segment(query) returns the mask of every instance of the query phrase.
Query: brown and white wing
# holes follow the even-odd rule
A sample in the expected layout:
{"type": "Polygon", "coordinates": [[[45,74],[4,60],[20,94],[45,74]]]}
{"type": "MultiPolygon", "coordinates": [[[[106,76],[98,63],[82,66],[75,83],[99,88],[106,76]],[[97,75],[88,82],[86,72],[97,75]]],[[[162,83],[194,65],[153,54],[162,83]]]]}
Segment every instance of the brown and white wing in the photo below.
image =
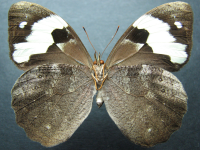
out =
{"type": "Polygon", "coordinates": [[[89,74],[88,76],[88,67],[80,67],[68,65],[60,64],[53,64],[51,65],[46,65],[38,66],[24,73],[16,82],[12,90],[12,107],[15,111],[17,124],[23,128],[29,138],[40,143],[45,146],[48,147],[54,146],[65,141],[70,138],[75,131],[90,113],[92,105],[93,97],[96,91],[93,80],[89,74]]]}
{"type": "Polygon", "coordinates": [[[183,116],[186,112],[187,108],[187,96],[181,83],[173,74],[161,68],[148,65],[137,65],[132,67],[125,67],[115,66],[110,69],[110,73],[101,90],[98,91],[97,98],[104,101],[108,113],[112,119],[125,136],[129,138],[133,142],[140,145],[144,146],[149,147],[153,146],[158,143],[165,142],[169,138],[172,133],[180,128],[183,116]]]}
{"type": "Polygon", "coordinates": [[[107,69],[115,65],[122,66],[130,66],[140,64],[149,64],[157,66],[165,69],[169,71],[176,71],[180,69],[184,65],[188,62],[190,56],[192,45],[192,39],[193,13],[190,5],[184,2],[174,2],[170,3],[166,3],[151,10],[142,16],[131,25],[125,32],[121,37],[111,52],[106,62],[107,69]]]}
{"type": "Polygon", "coordinates": [[[37,4],[23,1],[21,1],[12,5],[10,9],[8,14],[9,36],[10,58],[12,59],[19,69],[26,70],[34,67],[38,65],[52,63],[63,63],[73,65],[83,64],[91,68],[93,62],[87,51],[79,38],[71,26],[60,17],[51,11],[37,4]]]}

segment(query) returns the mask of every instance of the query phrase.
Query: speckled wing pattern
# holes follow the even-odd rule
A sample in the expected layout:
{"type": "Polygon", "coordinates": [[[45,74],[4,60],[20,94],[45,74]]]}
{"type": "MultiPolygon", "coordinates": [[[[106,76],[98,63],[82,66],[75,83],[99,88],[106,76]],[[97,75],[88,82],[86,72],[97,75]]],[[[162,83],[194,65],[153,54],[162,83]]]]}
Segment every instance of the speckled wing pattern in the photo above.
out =
{"type": "Polygon", "coordinates": [[[65,141],[72,136],[75,131],[89,114],[91,110],[93,97],[98,89],[97,100],[105,103],[108,113],[112,119],[125,136],[135,143],[143,146],[150,147],[167,140],[173,132],[179,129],[181,125],[182,119],[187,110],[187,95],[181,83],[173,74],[167,71],[177,71],[185,65],[188,61],[190,56],[192,45],[192,33],[193,15],[192,10],[189,4],[182,2],[176,2],[164,4],[153,9],[142,16],[132,24],[121,37],[112,50],[105,64],[96,65],[97,71],[101,67],[103,71],[99,75],[95,75],[94,65],[90,56],[79,38],[71,26],[60,17],[51,11],[37,4],[26,2],[19,2],[11,6],[8,17],[10,57],[18,68],[26,71],[16,82],[12,90],[12,107],[15,111],[17,124],[25,130],[28,137],[33,140],[38,142],[47,147],[54,146],[65,141]],[[101,81],[102,88],[96,88],[94,83],[101,81]],[[96,77],[103,79],[99,81],[96,77]]]}
{"type": "Polygon", "coordinates": [[[187,96],[181,83],[173,74],[161,68],[153,66],[147,65],[137,65],[132,67],[125,67],[117,66],[113,67],[109,70],[110,74],[107,81],[106,80],[102,89],[98,91],[97,98],[101,98],[104,102],[107,110],[110,116],[115,123],[125,136],[129,138],[133,142],[140,145],[148,147],[154,146],[155,144],[166,141],[170,136],[173,132],[180,128],[182,119],[187,109],[187,96]]]}
{"type": "Polygon", "coordinates": [[[61,64],[52,64],[50,65],[44,65],[36,67],[24,73],[16,82],[12,90],[12,107],[16,114],[16,121],[26,132],[28,137],[33,140],[39,142],[43,145],[48,147],[56,145],[65,141],[71,136],[89,114],[91,110],[92,105],[93,97],[96,92],[94,85],[93,80],[90,75],[88,77],[88,68],[83,66],[73,66],[61,64]]]}

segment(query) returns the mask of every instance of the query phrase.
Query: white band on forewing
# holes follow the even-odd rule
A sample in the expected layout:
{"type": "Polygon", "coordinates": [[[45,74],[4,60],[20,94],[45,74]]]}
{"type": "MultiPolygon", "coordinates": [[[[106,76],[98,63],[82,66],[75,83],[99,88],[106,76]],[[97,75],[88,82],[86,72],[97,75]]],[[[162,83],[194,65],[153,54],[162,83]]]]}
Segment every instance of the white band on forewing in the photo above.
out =
{"type": "MultiPolygon", "coordinates": [[[[32,31],[31,33],[26,39],[27,42],[25,42],[14,44],[13,43],[15,50],[13,53],[13,59],[18,63],[28,62],[30,56],[34,54],[39,54],[48,52],[47,51],[48,47],[54,43],[54,41],[51,34],[53,30],[58,29],[62,29],[68,27],[68,24],[60,17],[56,15],[52,15],[38,21],[33,24],[31,30],[32,31]]],[[[21,28],[23,28],[25,24],[24,22],[23,22],[19,24],[20,29],[21,28]]]]}
{"type": "MultiPolygon", "coordinates": [[[[149,36],[146,43],[151,47],[154,53],[160,54],[164,54],[170,56],[172,62],[181,64],[185,62],[187,59],[188,55],[186,52],[187,45],[179,43],[175,43],[175,39],[171,33],[170,35],[169,29],[170,31],[170,26],[169,24],[164,22],[158,18],[156,18],[150,15],[143,15],[137,20],[133,23],[133,27],[137,27],[139,29],[144,29],[148,31],[149,32],[149,36]]],[[[174,24],[178,27],[176,28],[182,28],[182,26],[181,22],[177,22],[177,20],[174,24]]]]}

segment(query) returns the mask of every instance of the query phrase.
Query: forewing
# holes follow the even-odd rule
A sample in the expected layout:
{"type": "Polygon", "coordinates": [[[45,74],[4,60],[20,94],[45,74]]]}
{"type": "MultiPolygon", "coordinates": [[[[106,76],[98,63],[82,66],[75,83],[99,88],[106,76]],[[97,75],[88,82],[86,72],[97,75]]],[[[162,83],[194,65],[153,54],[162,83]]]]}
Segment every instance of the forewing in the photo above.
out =
{"type": "Polygon", "coordinates": [[[81,63],[91,68],[92,64],[92,60],[84,46],[79,38],[71,26],[60,17],[51,11],[39,5],[34,3],[26,2],[22,1],[12,5],[8,13],[9,37],[10,57],[20,69],[26,70],[38,65],[50,63],[64,63],[72,65],[76,65],[81,63]]]}
{"type": "Polygon", "coordinates": [[[156,66],[161,67],[169,71],[176,71],[180,69],[184,64],[186,64],[189,58],[192,46],[192,37],[193,13],[191,8],[189,4],[182,2],[174,2],[170,3],[166,3],[151,10],[142,16],[131,25],[125,32],[116,44],[109,56],[106,62],[107,69],[114,65],[123,66],[130,66],[140,64],[151,64],[156,66]]]}
{"type": "Polygon", "coordinates": [[[96,91],[91,76],[87,74],[89,73],[88,67],[80,67],[61,64],[54,64],[52,65],[45,65],[39,66],[28,71],[23,74],[16,82],[12,90],[12,107],[15,111],[17,124],[22,127],[25,131],[28,137],[33,140],[39,142],[43,145],[49,147],[54,146],[65,141],[72,136],[75,131],[89,114],[91,110],[93,97],[96,91]]]}
{"type": "Polygon", "coordinates": [[[140,145],[148,147],[154,146],[156,144],[161,142],[165,142],[169,138],[172,133],[180,128],[183,116],[186,112],[187,108],[187,96],[181,83],[173,74],[160,68],[148,65],[137,65],[133,67],[124,67],[116,66],[111,68],[108,76],[108,80],[106,80],[102,89],[98,91],[97,99],[103,100],[106,106],[107,111],[112,119],[125,136],[129,138],[133,142],[140,145]]]}

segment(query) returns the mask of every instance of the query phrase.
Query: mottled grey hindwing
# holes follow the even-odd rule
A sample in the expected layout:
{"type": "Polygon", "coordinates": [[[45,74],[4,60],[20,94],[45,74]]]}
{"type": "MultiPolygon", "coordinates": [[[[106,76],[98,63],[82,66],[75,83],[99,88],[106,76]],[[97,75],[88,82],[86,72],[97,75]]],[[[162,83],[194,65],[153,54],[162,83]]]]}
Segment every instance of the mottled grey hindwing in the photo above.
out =
{"type": "Polygon", "coordinates": [[[106,108],[110,116],[125,136],[129,138],[133,142],[140,145],[149,147],[161,142],[167,141],[172,133],[180,128],[182,119],[187,109],[187,96],[181,83],[173,74],[161,68],[148,65],[137,65],[132,67],[119,67],[115,66],[110,69],[110,74],[108,75],[108,79],[104,84],[103,88],[98,92],[97,98],[101,98],[105,102],[106,108]]]}
{"type": "Polygon", "coordinates": [[[45,65],[39,66],[28,71],[23,74],[16,82],[12,90],[12,108],[14,109],[16,116],[16,122],[25,130],[28,137],[33,140],[39,142],[43,145],[48,147],[56,145],[65,141],[71,136],[89,114],[91,110],[93,97],[96,91],[95,87],[93,83],[93,79],[88,74],[88,67],[80,66],[73,66],[62,64],[54,64],[50,65],[45,65]]]}

